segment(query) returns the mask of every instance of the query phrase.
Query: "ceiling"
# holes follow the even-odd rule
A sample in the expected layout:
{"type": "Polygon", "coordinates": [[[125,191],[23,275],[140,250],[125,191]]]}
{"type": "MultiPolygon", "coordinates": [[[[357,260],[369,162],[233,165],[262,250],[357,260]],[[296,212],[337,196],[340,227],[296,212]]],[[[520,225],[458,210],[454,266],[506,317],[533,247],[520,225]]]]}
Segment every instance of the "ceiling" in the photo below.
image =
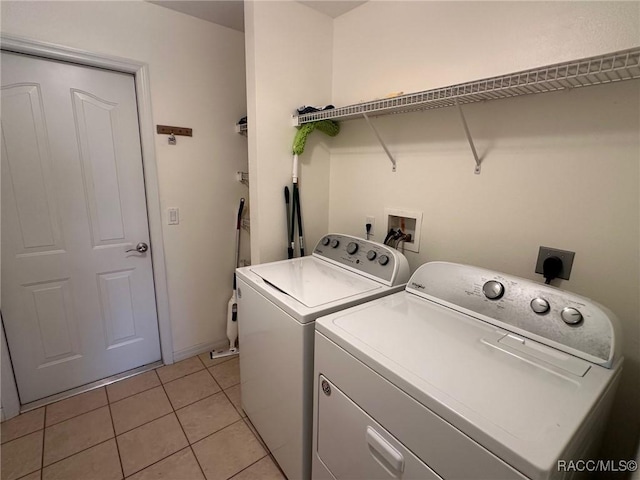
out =
{"type": "MultiPolygon", "coordinates": [[[[244,9],[243,0],[146,0],[151,3],[214,23],[240,31],[244,31],[244,9]]],[[[335,18],[349,11],[366,2],[366,0],[296,0],[326,15],[335,18]]]]}

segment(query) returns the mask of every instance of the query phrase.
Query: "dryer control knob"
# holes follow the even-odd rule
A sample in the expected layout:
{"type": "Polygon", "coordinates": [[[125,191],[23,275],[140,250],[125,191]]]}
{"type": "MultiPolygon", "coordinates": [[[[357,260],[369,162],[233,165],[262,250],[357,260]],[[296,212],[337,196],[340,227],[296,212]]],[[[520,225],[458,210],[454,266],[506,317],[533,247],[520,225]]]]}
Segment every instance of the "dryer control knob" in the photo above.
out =
{"type": "Polygon", "coordinates": [[[548,301],[543,298],[538,297],[533,299],[530,303],[530,305],[533,311],[538,314],[543,314],[549,311],[550,307],[548,301]]]}
{"type": "Polygon", "coordinates": [[[372,261],[376,258],[377,254],[374,250],[369,250],[367,253],[367,259],[371,261],[372,261]]]}
{"type": "Polygon", "coordinates": [[[322,240],[322,245],[327,246],[328,246],[330,242],[330,238],[328,237],[324,237],[322,240]]]}
{"type": "Polygon", "coordinates": [[[576,309],[572,307],[565,307],[561,312],[561,317],[564,322],[570,325],[575,325],[581,322],[583,318],[582,314],[576,309]]]}
{"type": "Polygon", "coordinates": [[[388,264],[389,262],[389,257],[386,255],[381,255],[378,260],[379,264],[383,266],[388,264]]]}
{"type": "Polygon", "coordinates": [[[350,242],[347,246],[347,253],[351,255],[355,254],[357,252],[358,248],[358,244],[355,242],[350,242]]]}
{"type": "Polygon", "coordinates": [[[504,287],[499,281],[491,280],[486,282],[483,286],[483,292],[485,296],[489,299],[493,300],[497,300],[501,298],[504,294],[504,287]]]}
{"type": "Polygon", "coordinates": [[[331,242],[331,246],[332,248],[336,248],[338,247],[340,243],[338,239],[333,239],[331,242]]]}

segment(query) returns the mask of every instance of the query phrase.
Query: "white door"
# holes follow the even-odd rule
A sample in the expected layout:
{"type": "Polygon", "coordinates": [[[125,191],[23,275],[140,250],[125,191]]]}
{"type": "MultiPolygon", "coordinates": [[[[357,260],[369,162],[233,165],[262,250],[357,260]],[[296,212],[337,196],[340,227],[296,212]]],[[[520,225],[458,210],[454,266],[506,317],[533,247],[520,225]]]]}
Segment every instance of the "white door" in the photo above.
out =
{"type": "Polygon", "coordinates": [[[151,245],[146,253],[126,252],[141,242],[149,245],[149,238],[134,80],[132,75],[3,52],[1,68],[2,91],[1,242],[2,251],[1,302],[4,323],[21,402],[26,403],[161,359],[151,260],[151,245]]]}

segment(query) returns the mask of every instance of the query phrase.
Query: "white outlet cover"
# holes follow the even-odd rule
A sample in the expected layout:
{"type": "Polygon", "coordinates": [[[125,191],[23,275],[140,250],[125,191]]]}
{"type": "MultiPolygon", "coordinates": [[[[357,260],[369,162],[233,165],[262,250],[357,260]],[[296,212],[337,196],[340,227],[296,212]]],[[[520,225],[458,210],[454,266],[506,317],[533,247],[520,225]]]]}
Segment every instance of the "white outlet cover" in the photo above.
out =
{"type": "Polygon", "coordinates": [[[421,232],[423,212],[422,212],[393,208],[385,208],[385,221],[386,225],[385,234],[389,231],[389,217],[392,216],[408,218],[415,220],[415,229],[413,241],[404,243],[404,250],[411,251],[417,253],[419,252],[421,232]]]}

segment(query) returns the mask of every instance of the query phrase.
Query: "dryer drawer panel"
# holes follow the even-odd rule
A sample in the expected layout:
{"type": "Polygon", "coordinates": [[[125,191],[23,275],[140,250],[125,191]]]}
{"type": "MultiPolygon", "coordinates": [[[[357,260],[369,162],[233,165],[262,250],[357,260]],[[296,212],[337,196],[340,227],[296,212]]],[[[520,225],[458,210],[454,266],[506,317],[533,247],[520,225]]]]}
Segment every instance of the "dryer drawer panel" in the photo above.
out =
{"type": "Polygon", "coordinates": [[[371,480],[386,479],[419,479],[430,480],[441,479],[435,473],[381,426],[321,374],[318,378],[318,426],[317,453],[321,460],[337,480],[358,478],[371,480]]]}
{"type": "MultiPolygon", "coordinates": [[[[479,444],[401,390],[317,331],[315,335],[315,379],[323,375],[370,416],[378,422],[440,477],[447,479],[472,478],[476,480],[509,480],[522,479],[526,477],[479,444]]],[[[336,448],[345,448],[345,442],[338,437],[334,440],[339,444],[336,448]]],[[[316,423],[318,431],[324,427],[316,423]]],[[[323,396],[320,391],[316,400],[323,396]]],[[[319,422],[320,418],[314,418],[315,422],[319,422]]],[[[351,478],[364,478],[356,475],[351,478]]],[[[321,389],[320,385],[315,387],[321,389]]]]}

